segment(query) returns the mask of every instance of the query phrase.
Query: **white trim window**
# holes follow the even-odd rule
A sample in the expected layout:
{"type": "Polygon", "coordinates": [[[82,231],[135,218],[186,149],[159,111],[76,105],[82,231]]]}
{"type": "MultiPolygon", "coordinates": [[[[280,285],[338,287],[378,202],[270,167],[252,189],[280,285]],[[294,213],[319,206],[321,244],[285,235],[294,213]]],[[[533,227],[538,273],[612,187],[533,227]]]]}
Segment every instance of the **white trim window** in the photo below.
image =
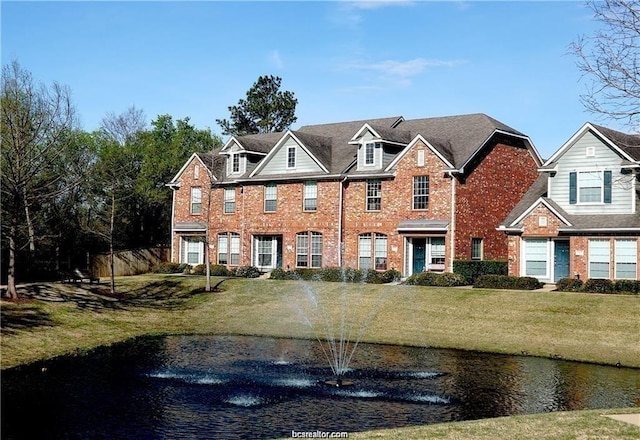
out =
{"type": "Polygon", "coordinates": [[[380,270],[387,270],[387,235],[375,233],[359,234],[358,249],[358,256],[359,268],[363,270],[371,269],[380,270]]]}
{"type": "Polygon", "coordinates": [[[236,193],[235,188],[225,188],[224,193],[224,213],[235,213],[235,197],[236,193]]]}
{"type": "Polygon", "coordinates": [[[296,167],[296,147],[294,146],[289,146],[287,149],[287,167],[288,169],[292,169],[296,167]]]}
{"type": "Polygon", "coordinates": [[[546,239],[526,239],[524,245],[525,256],[524,261],[524,275],[540,278],[544,278],[548,277],[549,256],[549,241],[546,239]]]}
{"type": "Polygon", "coordinates": [[[313,181],[304,182],[304,190],[303,210],[311,212],[317,210],[317,182],[313,181]]]}
{"type": "Polygon", "coordinates": [[[371,179],[366,181],[366,211],[381,211],[381,179],[371,179]]]}
{"type": "Polygon", "coordinates": [[[589,261],[589,278],[610,279],[610,239],[590,239],[588,243],[589,261]]]}
{"type": "Polygon", "coordinates": [[[304,232],[296,234],[296,267],[305,267],[318,268],[322,267],[322,243],[323,237],[321,233],[317,232],[304,232]]]}
{"type": "Polygon", "coordinates": [[[220,233],[218,236],[218,264],[225,265],[238,265],[240,258],[240,235],[236,233],[220,233]]]}
{"type": "Polygon", "coordinates": [[[180,263],[186,263],[192,265],[198,265],[204,263],[204,241],[203,237],[182,237],[181,244],[181,254],[180,263]]]}
{"type": "Polygon", "coordinates": [[[615,279],[637,279],[637,239],[615,239],[615,279]]]}
{"type": "Polygon", "coordinates": [[[472,238],[471,241],[471,259],[474,260],[482,260],[483,258],[483,239],[481,238],[472,238]]]}
{"type": "Polygon", "coordinates": [[[429,190],[429,175],[422,175],[420,176],[413,176],[413,210],[428,210],[429,190]]]}
{"type": "Polygon", "coordinates": [[[200,187],[192,187],[190,197],[190,210],[191,214],[202,214],[202,191],[200,187]]]}
{"type": "Polygon", "coordinates": [[[377,143],[370,142],[365,144],[364,149],[364,166],[374,166],[376,161],[376,149],[380,145],[377,143]]]}
{"type": "Polygon", "coordinates": [[[569,173],[569,204],[582,204],[589,205],[607,203],[612,203],[612,171],[608,170],[582,170],[569,173]]]}
{"type": "Polygon", "coordinates": [[[273,183],[267,183],[264,187],[264,212],[276,212],[277,206],[277,184],[273,183]]]}

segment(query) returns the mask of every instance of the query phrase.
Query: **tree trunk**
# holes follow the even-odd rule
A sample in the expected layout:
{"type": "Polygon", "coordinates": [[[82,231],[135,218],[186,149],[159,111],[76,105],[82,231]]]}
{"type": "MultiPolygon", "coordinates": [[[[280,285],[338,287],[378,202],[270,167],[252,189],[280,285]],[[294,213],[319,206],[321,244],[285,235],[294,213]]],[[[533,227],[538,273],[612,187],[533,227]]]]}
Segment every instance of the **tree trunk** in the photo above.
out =
{"type": "Polygon", "coordinates": [[[33,224],[30,215],[29,203],[27,198],[27,194],[26,187],[23,187],[23,193],[24,207],[25,213],[28,232],[29,242],[29,249],[32,255],[35,251],[35,232],[33,224]]]}
{"type": "Polygon", "coordinates": [[[110,272],[110,291],[114,296],[116,292],[115,285],[114,260],[114,250],[113,246],[114,234],[115,212],[115,190],[113,190],[111,196],[111,200],[112,204],[111,209],[110,228],[109,239],[109,248],[110,272]]]}
{"type": "Polygon", "coordinates": [[[8,279],[7,294],[9,298],[16,299],[17,297],[15,265],[16,255],[16,243],[15,245],[17,230],[17,218],[14,214],[9,230],[9,256],[8,275],[8,279]]]}

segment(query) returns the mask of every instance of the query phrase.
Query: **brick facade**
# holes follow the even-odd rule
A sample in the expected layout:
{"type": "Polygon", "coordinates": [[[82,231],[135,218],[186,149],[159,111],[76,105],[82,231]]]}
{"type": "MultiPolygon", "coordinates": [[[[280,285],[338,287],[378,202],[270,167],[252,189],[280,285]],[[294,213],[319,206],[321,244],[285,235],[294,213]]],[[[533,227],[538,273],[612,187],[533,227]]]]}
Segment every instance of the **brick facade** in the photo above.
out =
{"type": "Polygon", "coordinates": [[[537,157],[521,138],[498,135],[481,147],[465,148],[474,154],[466,169],[454,169],[442,154],[422,138],[417,138],[405,148],[396,147],[392,170],[386,169],[386,164],[373,173],[343,172],[321,178],[317,173],[308,178],[304,176],[287,177],[282,175],[271,181],[277,185],[276,212],[265,212],[265,179],[244,178],[236,180],[215,179],[210,183],[203,164],[195,154],[170,185],[174,189],[173,238],[172,261],[181,262],[181,239],[186,236],[208,238],[209,262],[218,263],[218,234],[233,234],[240,242],[238,265],[256,265],[256,247],[269,239],[277,249],[277,266],[287,269],[297,268],[296,235],[304,233],[322,234],[321,266],[360,267],[359,242],[364,233],[386,238],[386,269],[395,269],[406,275],[420,266],[420,259],[410,252],[414,246],[436,246],[438,255],[444,250],[444,263],[430,264],[437,270],[451,271],[453,258],[470,259],[472,238],[482,238],[484,259],[506,258],[508,254],[508,240],[504,233],[495,231],[499,224],[537,177],[537,157]],[[426,209],[414,209],[414,180],[415,176],[428,176],[428,205],[426,209]],[[379,180],[381,184],[381,208],[375,211],[367,211],[367,180],[379,180]],[[304,183],[307,179],[317,182],[317,210],[311,213],[303,210],[304,183]],[[191,188],[202,187],[202,210],[196,214],[191,212],[191,188]],[[226,188],[232,188],[235,195],[235,212],[224,213],[226,188]],[[412,221],[421,223],[421,229],[399,228],[412,221]],[[207,224],[208,234],[198,227],[207,224]],[[195,177],[195,167],[199,167],[199,178],[195,177]],[[413,257],[418,266],[409,262],[413,257]]]}

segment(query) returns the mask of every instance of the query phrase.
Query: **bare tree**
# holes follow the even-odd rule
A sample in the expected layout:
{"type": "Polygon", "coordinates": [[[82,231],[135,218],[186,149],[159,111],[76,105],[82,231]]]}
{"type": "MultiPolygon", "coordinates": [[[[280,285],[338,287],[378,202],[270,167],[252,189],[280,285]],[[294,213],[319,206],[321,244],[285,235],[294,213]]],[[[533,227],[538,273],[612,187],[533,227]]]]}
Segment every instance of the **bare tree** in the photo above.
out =
{"type": "Polygon", "coordinates": [[[32,206],[36,203],[40,205],[52,200],[69,189],[70,183],[66,177],[64,158],[72,146],[68,134],[73,130],[75,122],[75,110],[72,104],[70,89],[55,82],[49,87],[35,83],[30,72],[22,68],[17,61],[2,67],[1,114],[0,127],[2,143],[1,180],[3,225],[2,231],[8,241],[9,251],[8,286],[7,293],[9,297],[16,298],[16,254],[19,244],[19,229],[23,221],[26,227],[29,249],[33,252],[36,246],[36,232],[34,227],[32,206]]]}
{"type": "Polygon", "coordinates": [[[107,136],[121,145],[132,142],[136,135],[140,132],[145,130],[146,126],[146,117],[142,109],[137,109],[134,104],[124,112],[118,115],[110,111],[102,120],[100,130],[107,136]]]}
{"type": "Polygon", "coordinates": [[[591,78],[591,83],[581,100],[588,111],[599,114],[612,119],[625,121],[635,131],[639,130],[640,114],[640,0],[589,0],[587,4],[593,12],[597,20],[602,24],[602,28],[590,36],[583,36],[570,45],[570,50],[577,58],[577,65],[585,77],[591,78]]]}

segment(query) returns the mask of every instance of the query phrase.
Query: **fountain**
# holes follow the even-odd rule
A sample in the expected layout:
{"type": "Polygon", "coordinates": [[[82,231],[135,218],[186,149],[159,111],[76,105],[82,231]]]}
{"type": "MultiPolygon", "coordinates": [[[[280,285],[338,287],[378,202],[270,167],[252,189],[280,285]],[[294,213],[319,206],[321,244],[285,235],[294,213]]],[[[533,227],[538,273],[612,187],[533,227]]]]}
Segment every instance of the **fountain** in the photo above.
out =
{"type": "MultiPolygon", "coordinates": [[[[333,374],[333,378],[322,382],[330,386],[339,388],[353,385],[353,381],[345,378],[346,373],[350,370],[349,366],[358,346],[370,324],[376,316],[383,301],[384,294],[380,295],[367,313],[363,314],[361,296],[366,284],[360,282],[361,289],[358,294],[347,295],[345,270],[342,269],[342,280],[339,284],[340,290],[339,316],[335,317],[331,305],[331,294],[323,295],[321,290],[316,291],[309,282],[305,282],[303,286],[305,304],[297,304],[299,313],[319,344],[333,374]]],[[[335,283],[325,283],[325,287],[330,284],[335,283]]]]}

